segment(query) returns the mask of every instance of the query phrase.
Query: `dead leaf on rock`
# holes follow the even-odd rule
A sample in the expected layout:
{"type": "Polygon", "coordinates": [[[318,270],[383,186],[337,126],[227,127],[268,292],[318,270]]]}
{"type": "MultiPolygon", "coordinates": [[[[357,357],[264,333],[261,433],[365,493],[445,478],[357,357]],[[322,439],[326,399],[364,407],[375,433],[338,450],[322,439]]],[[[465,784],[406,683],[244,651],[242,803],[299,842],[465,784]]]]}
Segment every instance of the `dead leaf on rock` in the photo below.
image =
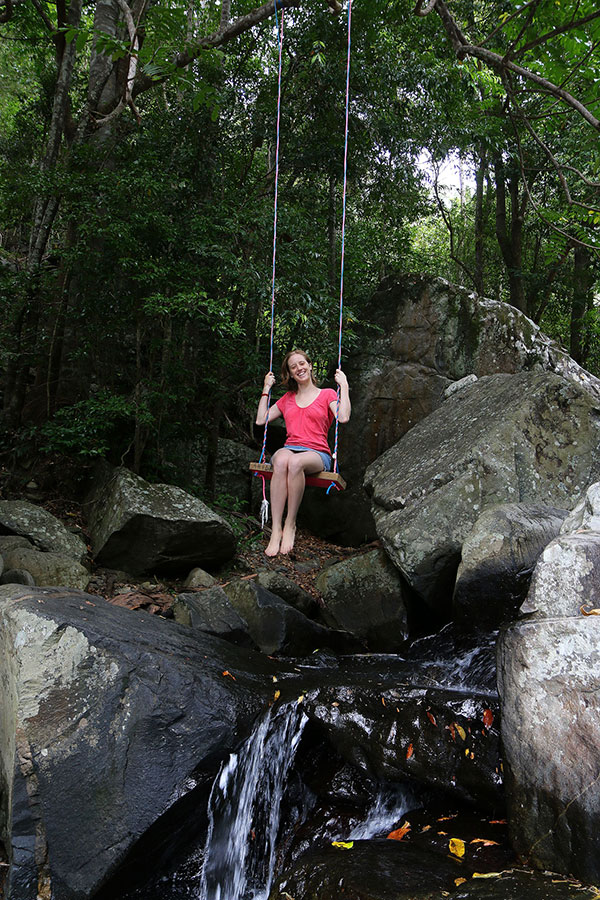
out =
{"type": "Polygon", "coordinates": [[[449,842],[449,847],[450,853],[459,858],[463,857],[465,853],[465,844],[463,840],[459,838],[451,838],[449,842]]]}
{"type": "Polygon", "coordinates": [[[435,718],[433,714],[432,714],[430,710],[427,710],[426,713],[428,718],[433,725],[437,727],[437,723],[435,718]]]}
{"type": "Polygon", "coordinates": [[[481,844],[484,846],[499,846],[498,842],[492,840],[477,838],[470,841],[471,844],[481,844]]]}
{"type": "Polygon", "coordinates": [[[483,722],[486,728],[490,728],[494,720],[494,716],[492,712],[489,708],[485,708],[483,715],[483,722]]]}
{"type": "Polygon", "coordinates": [[[588,608],[584,605],[580,606],[580,611],[584,617],[585,616],[600,615],[600,608],[588,608]]]}
{"type": "Polygon", "coordinates": [[[406,753],[406,759],[409,760],[413,755],[414,751],[412,741],[408,746],[406,753]]]}
{"type": "Polygon", "coordinates": [[[222,672],[222,675],[225,677],[229,677],[233,680],[235,681],[236,680],[235,676],[230,673],[229,670],[226,670],[222,672]]]}
{"type": "Polygon", "coordinates": [[[411,829],[411,824],[406,820],[401,827],[391,832],[387,836],[387,838],[393,840],[401,841],[405,836],[411,829]]]}

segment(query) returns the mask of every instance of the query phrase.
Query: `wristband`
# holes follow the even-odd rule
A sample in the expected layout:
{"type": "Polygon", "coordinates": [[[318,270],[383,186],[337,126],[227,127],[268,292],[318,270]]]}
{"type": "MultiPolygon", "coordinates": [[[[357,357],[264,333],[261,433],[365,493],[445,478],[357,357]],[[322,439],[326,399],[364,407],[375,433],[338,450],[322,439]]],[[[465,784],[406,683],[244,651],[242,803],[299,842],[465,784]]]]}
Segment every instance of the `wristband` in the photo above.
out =
{"type": "Polygon", "coordinates": [[[261,395],[261,398],[267,396],[268,398],[268,392],[266,393],[263,392],[261,395]]]}

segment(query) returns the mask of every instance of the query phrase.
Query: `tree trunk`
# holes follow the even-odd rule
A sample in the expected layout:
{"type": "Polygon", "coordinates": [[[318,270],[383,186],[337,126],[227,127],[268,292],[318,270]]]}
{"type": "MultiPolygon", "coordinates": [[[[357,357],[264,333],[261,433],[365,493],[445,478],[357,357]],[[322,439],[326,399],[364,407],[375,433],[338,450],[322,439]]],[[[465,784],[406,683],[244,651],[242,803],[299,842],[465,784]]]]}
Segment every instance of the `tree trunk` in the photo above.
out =
{"type": "Polygon", "coordinates": [[[577,244],[574,249],[573,280],[573,286],[570,327],[570,355],[581,365],[585,365],[588,351],[585,330],[585,320],[586,314],[592,305],[593,299],[592,289],[594,284],[594,275],[592,267],[592,257],[588,248],[577,244]]]}
{"type": "Polygon", "coordinates": [[[485,294],[484,275],[484,247],[485,243],[484,236],[484,185],[487,168],[487,155],[485,147],[481,145],[479,153],[479,161],[476,173],[475,219],[474,223],[475,239],[475,260],[474,279],[476,292],[481,296],[485,294]]]}
{"type": "Polygon", "coordinates": [[[522,262],[522,236],[524,216],[525,200],[519,203],[519,177],[517,172],[513,171],[508,179],[503,161],[500,156],[496,156],[494,163],[496,190],[496,235],[506,269],[509,287],[509,303],[526,314],[528,313],[523,281],[522,262]],[[511,217],[509,228],[507,209],[507,180],[511,203],[511,217]]]}

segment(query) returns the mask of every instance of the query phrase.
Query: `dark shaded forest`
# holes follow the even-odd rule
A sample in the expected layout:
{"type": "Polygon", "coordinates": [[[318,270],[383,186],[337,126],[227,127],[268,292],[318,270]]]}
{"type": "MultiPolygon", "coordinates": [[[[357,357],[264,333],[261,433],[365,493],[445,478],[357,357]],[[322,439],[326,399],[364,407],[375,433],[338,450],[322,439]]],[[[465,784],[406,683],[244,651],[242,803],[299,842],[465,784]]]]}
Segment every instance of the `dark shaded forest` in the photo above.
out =
{"type": "MultiPolygon", "coordinates": [[[[269,358],[269,342],[278,47],[274,5],[185,0],[1,0],[0,5],[0,449],[5,470],[27,481],[30,461],[54,460],[54,473],[76,472],[99,455],[153,479],[178,481],[209,500],[215,493],[214,467],[207,466],[206,485],[189,485],[174,463],[178,443],[197,439],[211,458],[219,435],[250,443],[256,403],[269,358]]],[[[600,160],[597,83],[600,13],[593,2],[462,0],[453,4],[366,0],[354,9],[351,64],[343,359],[370,335],[366,304],[383,276],[393,271],[435,274],[521,309],[592,372],[600,372],[597,295],[600,160]]],[[[324,2],[278,1],[284,24],[274,360],[296,345],[310,352],[322,378],[329,374],[336,361],[346,62],[346,10],[336,13],[324,2]]]]}

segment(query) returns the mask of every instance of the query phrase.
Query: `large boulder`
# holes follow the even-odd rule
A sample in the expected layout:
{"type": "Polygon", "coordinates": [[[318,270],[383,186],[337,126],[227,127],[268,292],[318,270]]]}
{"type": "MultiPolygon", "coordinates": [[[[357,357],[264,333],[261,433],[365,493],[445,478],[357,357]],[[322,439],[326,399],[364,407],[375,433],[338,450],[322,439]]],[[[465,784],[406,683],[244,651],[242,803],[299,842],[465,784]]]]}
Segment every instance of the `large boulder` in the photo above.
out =
{"type": "Polygon", "coordinates": [[[208,783],[221,761],[249,733],[252,722],[273,695],[274,664],[265,657],[144,613],[134,613],[111,605],[99,597],[77,591],[0,587],[0,681],[3,686],[0,726],[1,837],[8,851],[10,870],[5,896],[8,900],[35,900],[39,893],[55,900],[82,900],[95,895],[151,825],[169,834],[178,809],[188,810],[183,828],[198,827],[198,808],[206,808],[208,783]],[[193,789],[201,793],[193,805],[189,801],[193,789]]]}
{"type": "Polygon", "coordinates": [[[351,386],[352,414],[350,422],[340,428],[339,449],[340,471],[349,484],[346,492],[325,497],[322,491],[308,491],[300,512],[315,533],[354,545],[376,536],[368,501],[361,488],[363,473],[372,462],[401,439],[409,430],[443,404],[446,388],[469,375],[484,376],[498,373],[553,372],[588,389],[600,397],[600,382],[577,365],[558,344],[547,337],[530,319],[510,305],[479,296],[468,290],[434,277],[394,274],[384,279],[366,308],[364,317],[369,323],[368,330],[343,365],[351,386]]]}
{"type": "Polygon", "coordinates": [[[343,638],[322,625],[312,620],[280,597],[251,580],[239,578],[230,581],[222,587],[232,606],[247,624],[249,634],[257,647],[265,653],[292,656],[307,655],[322,647],[337,647],[343,642],[343,638]]]}
{"type": "Polygon", "coordinates": [[[53,552],[73,559],[82,563],[87,557],[87,547],[80,536],[71,532],[54,516],[43,508],[27,501],[19,500],[0,500],[0,535],[17,535],[25,537],[38,548],[43,551],[53,552]]]}
{"type": "Polygon", "coordinates": [[[498,687],[503,710],[502,739],[505,757],[506,794],[512,843],[520,856],[540,868],[571,874],[594,884],[600,880],[600,834],[597,826],[600,803],[600,781],[597,770],[600,751],[600,620],[598,616],[600,572],[600,533],[589,532],[562,536],[549,544],[538,561],[524,610],[529,610],[530,616],[508,626],[498,643],[498,687]],[[588,602],[597,614],[584,616],[581,607],[589,611],[588,602]]]}
{"type": "Polygon", "coordinates": [[[567,512],[552,507],[510,502],[491,507],[482,513],[464,542],[453,597],[454,618],[471,627],[497,627],[513,618],[526,597],[535,563],[543,549],[559,532],[567,512]]]}
{"type": "Polygon", "coordinates": [[[231,559],[235,552],[236,540],[229,524],[195,497],[172,485],[151,484],[123,467],[112,470],[102,467],[87,498],[86,507],[92,540],[92,552],[98,565],[124,570],[136,574],[159,572],[170,574],[186,574],[194,566],[206,568],[216,567],[231,559]]]}
{"type": "Polygon", "coordinates": [[[405,585],[398,571],[381,550],[377,549],[330,566],[317,577],[316,586],[322,595],[324,620],[332,627],[346,631],[353,635],[372,652],[395,652],[404,644],[408,636],[407,611],[404,599],[405,585]]]}
{"type": "Polygon", "coordinates": [[[480,514],[489,507],[504,502],[543,504],[569,510],[585,486],[596,480],[600,472],[600,401],[583,386],[551,373],[488,376],[456,393],[367,469],[365,485],[372,498],[373,513],[383,547],[411,585],[432,608],[445,611],[452,592],[463,543],[480,514]]]}
{"type": "Polygon", "coordinates": [[[5,551],[5,562],[9,571],[16,572],[26,571],[31,575],[34,583],[39,586],[61,586],[85,590],[90,580],[90,574],[86,568],[71,556],[52,552],[43,552],[30,545],[21,547],[14,547],[5,551]]]}
{"type": "Polygon", "coordinates": [[[343,641],[343,636],[333,633],[322,625],[310,619],[300,611],[252,579],[235,578],[222,586],[216,585],[205,590],[179,594],[174,607],[174,616],[178,622],[245,646],[249,646],[270,655],[302,656],[322,647],[339,646],[343,641]]]}

